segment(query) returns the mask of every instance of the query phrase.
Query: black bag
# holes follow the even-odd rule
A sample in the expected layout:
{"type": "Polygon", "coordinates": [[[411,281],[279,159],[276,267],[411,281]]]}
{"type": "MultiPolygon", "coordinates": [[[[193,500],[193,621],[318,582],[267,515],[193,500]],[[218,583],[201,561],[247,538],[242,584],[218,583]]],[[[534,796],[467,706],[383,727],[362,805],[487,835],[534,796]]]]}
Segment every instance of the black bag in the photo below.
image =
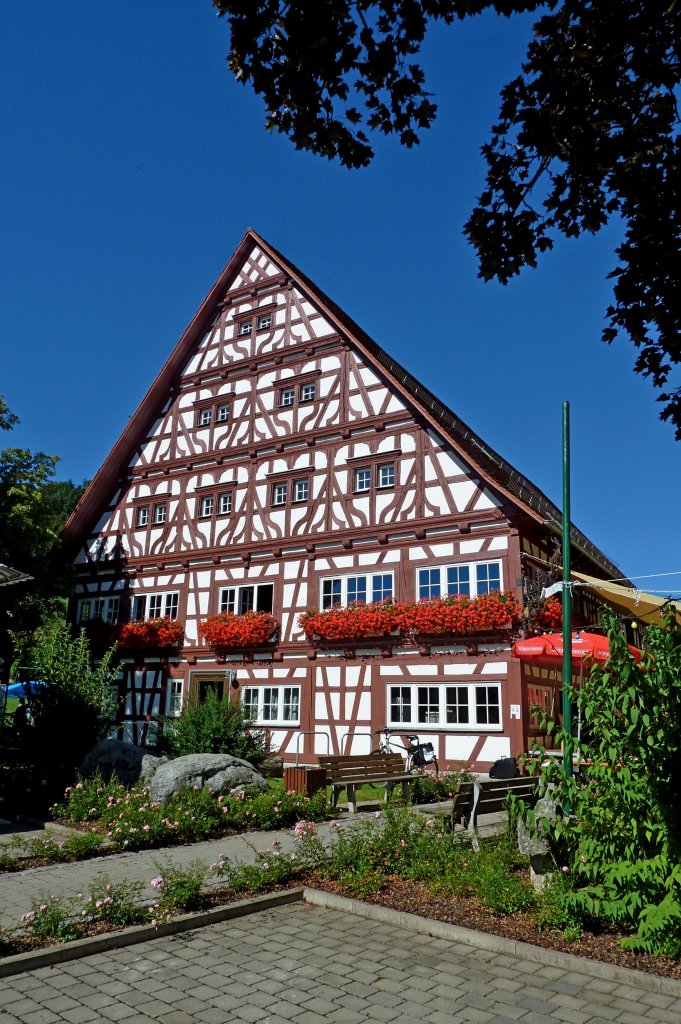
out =
{"type": "Polygon", "coordinates": [[[424,767],[435,760],[434,748],[432,743],[424,743],[418,745],[415,749],[413,755],[413,763],[418,767],[424,767]]]}
{"type": "Polygon", "coordinates": [[[495,779],[510,779],[518,776],[518,768],[515,758],[511,757],[504,757],[496,761],[489,770],[489,777],[495,779]]]}

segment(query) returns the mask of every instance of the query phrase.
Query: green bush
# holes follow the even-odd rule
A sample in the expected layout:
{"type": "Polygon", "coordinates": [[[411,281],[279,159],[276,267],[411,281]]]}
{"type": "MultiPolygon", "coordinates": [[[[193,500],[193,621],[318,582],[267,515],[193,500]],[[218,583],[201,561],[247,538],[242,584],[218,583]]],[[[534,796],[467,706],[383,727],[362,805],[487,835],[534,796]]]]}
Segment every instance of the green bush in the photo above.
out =
{"type": "MultiPolygon", "coordinates": [[[[570,866],[575,890],[565,895],[565,907],[576,923],[589,918],[612,923],[632,933],[624,941],[625,947],[650,953],[681,956],[681,679],[681,630],[672,612],[662,625],[652,625],[647,628],[641,662],[637,665],[613,612],[605,611],[602,618],[610,642],[610,657],[604,665],[595,665],[579,689],[569,691],[583,722],[579,774],[567,776],[561,763],[546,762],[541,770],[543,786],[551,786],[562,812],[549,830],[557,863],[570,866]]],[[[576,740],[547,720],[545,727],[563,746],[571,759],[576,740]]],[[[534,823],[534,813],[526,809],[520,812],[531,827],[534,823]]]]}
{"type": "Polygon", "coordinates": [[[195,860],[186,868],[182,868],[167,860],[156,864],[158,874],[150,883],[159,892],[159,898],[150,909],[153,914],[166,915],[175,911],[194,911],[200,906],[202,889],[209,870],[202,862],[195,860]]]}
{"type": "Polygon", "coordinates": [[[221,698],[210,689],[202,702],[190,702],[179,718],[168,719],[164,721],[159,747],[160,751],[174,757],[197,753],[223,753],[238,757],[257,765],[266,757],[265,735],[261,730],[252,730],[251,723],[245,715],[239,701],[221,698]]]}
{"type": "Polygon", "coordinates": [[[112,882],[106,874],[100,874],[94,880],[87,900],[82,893],[76,894],[81,906],[80,915],[89,922],[104,922],[115,927],[124,927],[143,922],[148,915],[146,908],[141,904],[143,887],[141,883],[132,881],[112,882]]]}

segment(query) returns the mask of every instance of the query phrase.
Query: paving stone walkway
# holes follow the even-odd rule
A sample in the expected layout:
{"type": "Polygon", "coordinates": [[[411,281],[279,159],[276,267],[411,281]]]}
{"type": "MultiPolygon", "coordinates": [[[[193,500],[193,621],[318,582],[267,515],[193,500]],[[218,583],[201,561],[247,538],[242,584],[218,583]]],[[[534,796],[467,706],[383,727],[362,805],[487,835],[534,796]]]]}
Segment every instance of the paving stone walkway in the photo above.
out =
{"type": "Polygon", "coordinates": [[[4,979],[0,996],[1,1024],[87,1024],[91,1022],[137,1024],[231,1024],[236,1021],[263,1024],[361,1024],[366,1021],[419,1024],[681,1024],[681,1005],[672,996],[590,977],[579,970],[552,967],[406,931],[338,911],[305,904],[292,904],[240,919],[4,979]]]}

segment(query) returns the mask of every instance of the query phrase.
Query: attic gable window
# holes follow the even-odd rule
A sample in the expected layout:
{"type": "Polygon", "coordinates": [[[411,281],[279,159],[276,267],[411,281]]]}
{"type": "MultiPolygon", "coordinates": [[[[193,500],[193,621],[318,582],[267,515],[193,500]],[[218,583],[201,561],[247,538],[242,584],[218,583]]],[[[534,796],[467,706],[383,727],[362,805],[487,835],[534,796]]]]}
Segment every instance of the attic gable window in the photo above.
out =
{"type": "Polygon", "coordinates": [[[201,518],[207,518],[212,516],[214,507],[214,499],[212,495],[208,496],[205,496],[200,499],[199,514],[201,518]]]}
{"type": "Polygon", "coordinates": [[[154,506],[154,524],[163,524],[166,522],[167,514],[167,506],[165,502],[159,503],[154,506]]]}
{"type": "Polygon", "coordinates": [[[371,468],[362,467],[354,470],[354,480],[353,489],[355,493],[365,493],[371,490],[371,468]]]}
{"type": "Polygon", "coordinates": [[[198,417],[198,426],[204,426],[211,424],[212,414],[212,410],[209,408],[204,408],[199,410],[198,417]]]}
{"type": "Polygon", "coordinates": [[[138,506],[136,518],[136,527],[146,527],[149,523],[149,514],[150,510],[148,505],[138,506]]]}
{"type": "Polygon", "coordinates": [[[279,394],[279,403],[280,407],[290,407],[294,405],[295,401],[295,388],[283,388],[279,394]]]}
{"type": "Polygon", "coordinates": [[[246,336],[252,333],[253,324],[253,320],[247,320],[240,323],[238,327],[238,332],[239,336],[246,336]]]}
{"type": "Polygon", "coordinates": [[[299,398],[300,402],[309,402],[314,400],[316,396],[316,384],[314,383],[307,383],[300,386],[299,398]]]}
{"type": "Polygon", "coordinates": [[[277,483],[272,486],[271,504],[274,506],[281,506],[286,504],[287,494],[287,483],[277,483]]]}
{"type": "Polygon", "coordinates": [[[216,406],[216,423],[222,423],[226,422],[230,419],[231,409],[230,404],[227,403],[216,406]]]}
{"type": "Polygon", "coordinates": [[[268,313],[269,314],[264,314],[258,317],[257,322],[257,329],[262,330],[271,328],[273,322],[272,315],[268,313]]]}
{"type": "Polygon", "coordinates": [[[221,515],[232,513],[233,503],[233,498],[231,490],[230,492],[225,492],[219,495],[218,506],[218,510],[221,515]]]}

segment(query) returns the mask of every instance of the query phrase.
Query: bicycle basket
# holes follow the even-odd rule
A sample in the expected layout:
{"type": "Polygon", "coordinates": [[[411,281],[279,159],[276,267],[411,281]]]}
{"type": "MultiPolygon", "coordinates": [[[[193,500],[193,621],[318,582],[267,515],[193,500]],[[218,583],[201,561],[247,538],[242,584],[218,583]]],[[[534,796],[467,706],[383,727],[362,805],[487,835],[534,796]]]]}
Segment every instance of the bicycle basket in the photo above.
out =
{"type": "Polygon", "coordinates": [[[415,749],[412,760],[417,767],[423,767],[434,762],[435,758],[434,748],[432,743],[422,743],[415,749]]]}

